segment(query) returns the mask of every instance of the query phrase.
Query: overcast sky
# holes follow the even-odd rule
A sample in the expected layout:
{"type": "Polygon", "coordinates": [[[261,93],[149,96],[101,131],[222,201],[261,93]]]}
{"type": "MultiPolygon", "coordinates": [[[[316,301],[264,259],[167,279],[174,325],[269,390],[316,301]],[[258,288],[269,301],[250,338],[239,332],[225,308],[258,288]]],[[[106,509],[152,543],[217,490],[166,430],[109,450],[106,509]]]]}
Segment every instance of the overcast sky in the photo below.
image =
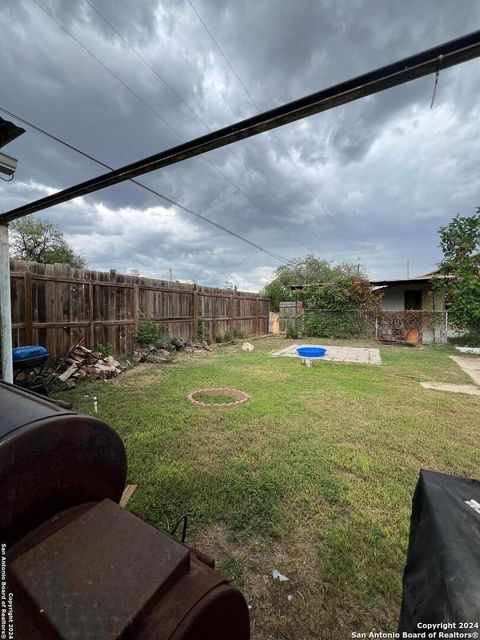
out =
{"type": "MultiPolygon", "coordinates": [[[[300,0],[191,0],[193,6],[182,0],[1,0],[0,25],[2,40],[1,106],[115,168],[256,113],[257,106],[265,110],[480,28],[480,3],[476,0],[402,0],[300,0]],[[212,35],[237,74],[215,46],[212,35]]],[[[142,177],[145,184],[286,259],[312,253],[330,260],[360,262],[371,278],[405,277],[409,260],[411,276],[430,271],[440,257],[437,230],[457,213],[471,214],[480,203],[480,59],[441,72],[434,107],[430,110],[434,78],[430,76],[407,84],[142,177]]],[[[270,279],[278,261],[128,182],[40,213],[58,223],[73,246],[96,269],[138,267],[144,275],[177,279],[222,286],[227,280],[242,289],[257,290],[270,279]]],[[[3,150],[20,160],[14,182],[0,184],[0,209],[5,211],[104,172],[101,167],[27,127],[27,133],[3,150]]]]}

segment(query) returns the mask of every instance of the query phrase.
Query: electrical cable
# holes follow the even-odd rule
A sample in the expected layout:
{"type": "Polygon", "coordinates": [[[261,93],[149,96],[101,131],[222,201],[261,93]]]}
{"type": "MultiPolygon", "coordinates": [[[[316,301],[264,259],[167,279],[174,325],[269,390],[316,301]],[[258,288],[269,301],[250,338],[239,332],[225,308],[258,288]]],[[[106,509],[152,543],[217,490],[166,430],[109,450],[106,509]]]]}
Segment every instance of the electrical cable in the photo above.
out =
{"type": "MultiPolygon", "coordinates": [[[[85,1],[100,18],[127,46],[141,62],[147,66],[161,83],[168,88],[171,92],[194,116],[209,132],[213,132],[211,128],[204,120],[161,75],[115,26],[104,15],[90,0],[85,1]]],[[[251,169],[232,149],[226,149],[236,160],[251,175],[269,192],[272,197],[294,217],[295,214],[259,176],[256,172],[251,169]]],[[[222,171],[212,164],[211,166],[216,170],[245,197],[256,208],[258,207],[251,199],[246,192],[235,183],[222,171]]],[[[278,220],[265,211],[262,213],[271,219],[275,224],[279,224],[278,220]]],[[[296,237],[294,235],[293,238],[309,251],[314,253],[311,249],[296,237]]],[[[326,245],[323,238],[320,243],[333,253],[332,249],[326,245]]],[[[291,237],[293,235],[283,227],[284,232],[291,237]]]]}
{"type": "MultiPolygon", "coordinates": [[[[83,42],[70,31],[52,14],[39,3],[38,0],[31,0],[35,5],[54,22],[106,71],[113,77],[138,100],[167,127],[177,135],[183,142],[187,139],[172,125],[155,109],[145,100],[140,96],[126,83],[88,48],[83,42]]],[[[212,163],[203,155],[199,157],[210,166],[215,171],[221,175],[251,203],[256,208],[257,206],[244,191],[237,185],[220,169],[212,163]]],[[[284,228],[283,231],[291,238],[309,251],[313,251],[307,246],[297,237],[284,228]]],[[[275,218],[266,212],[262,211],[262,214],[269,217],[277,224],[279,223],[275,218]]],[[[97,13],[109,24],[106,20],[97,9],[97,13]]],[[[166,82],[162,82],[167,86],[166,82]]]]}
{"type": "MultiPolygon", "coordinates": [[[[231,235],[257,249],[258,252],[262,252],[288,265],[291,261],[283,257],[262,247],[254,242],[193,210],[186,206],[181,204],[139,181],[136,179],[129,180],[138,186],[159,197],[170,204],[214,226],[220,230],[231,235]]],[[[16,119],[20,122],[75,152],[103,167],[109,170],[114,170],[111,166],[99,160],[90,154],[85,152],[36,125],[0,106],[0,111],[16,119]]]]}
{"type": "MultiPolygon", "coordinates": [[[[128,47],[154,74],[159,81],[170,90],[173,95],[184,105],[209,132],[213,132],[211,128],[204,120],[180,95],[136,49],[129,41],[105,16],[90,0],[86,0],[87,3],[100,18],[104,23],[108,25],[111,29],[128,47]]],[[[251,175],[269,192],[272,197],[294,217],[294,213],[289,206],[284,203],[275,193],[232,149],[226,150],[235,158],[237,162],[243,166],[247,171],[251,175]]],[[[225,173],[219,170],[222,176],[244,195],[251,204],[257,208],[255,204],[245,192],[228,178],[225,173]]],[[[298,238],[293,238],[309,251],[314,252],[298,238]]],[[[267,212],[262,213],[270,218],[275,224],[279,224],[277,220],[267,212]]],[[[319,241],[329,250],[333,250],[326,245],[323,239],[319,241]]],[[[284,228],[283,230],[287,235],[292,236],[290,232],[284,228]]],[[[214,169],[218,168],[212,165],[214,169]]]]}
{"type": "MultiPolygon", "coordinates": [[[[297,163],[288,150],[275,131],[272,131],[271,134],[275,139],[287,157],[290,161],[318,204],[330,220],[338,232],[348,244],[354,252],[355,249],[350,241],[338,226],[333,216],[331,216],[323,203],[321,203],[313,189],[300,169],[297,163]]],[[[190,0],[186,0],[209,35],[215,46],[224,59],[236,78],[238,82],[253,105],[258,113],[262,113],[260,107],[244,83],[228,58],[201,16],[190,0]]]]}

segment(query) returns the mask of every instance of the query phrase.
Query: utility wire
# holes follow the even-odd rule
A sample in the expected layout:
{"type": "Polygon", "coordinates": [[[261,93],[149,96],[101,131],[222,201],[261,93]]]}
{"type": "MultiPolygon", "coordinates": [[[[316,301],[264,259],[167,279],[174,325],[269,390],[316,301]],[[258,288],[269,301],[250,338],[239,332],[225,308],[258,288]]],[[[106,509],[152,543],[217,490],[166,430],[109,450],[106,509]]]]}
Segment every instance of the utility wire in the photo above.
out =
{"type": "MultiPolygon", "coordinates": [[[[145,190],[161,198],[165,201],[197,218],[214,226],[220,230],[246,243],[255,248],[258,252],[262,252],[288,265],[291,261],[283,257],[262,247],[254,242],[193,210],[186,206],[181,204],[139,181],[136,179],[130,179],[130,181],[145,190]]],[[[20,122],[60,144],[79,154],[97,164],[109,170],[113,170],[112,167],[51,133],[0,106],[0,111],[16,119],[20,122]]]]}
{"type": "MultiPolygon", "coordinates": [[[[112,70],[103,62],[77,37],[70,31],[52,14],[39,3],[38,0],[31,1],[46,15],[53,21],[105,70],[113,77],[159,119],[166,126],[178,136],[182,141],[186,141],[185,137],[145,100],[140,96],[112,70]]],[[[258,208],[245,191],[233,182],[224,172],[209,161],[206,157],[202,155],[201,159],[212,167],[212,169],[221,175],[256,208],[258,208]]],[[[283,227],[283,231],[291,238],[303,247],[310,251],[312,250],[307,246],[298,238],[283,227]]],[[[262,211],[262,214],[266,214],[277,225],[278,221],[266,212],[262,211]]],[[[104,19],[107,24],[111,25],[97,10],[97,14],[104,19]]],[[[166,82],[163,79],[162,82],[172,90],[166,82]]],[[[182,103],[187,104],[183,99],[182,103]]],[[[116,34],[119,31],[115,30],[116,34]]],[[[125,43],[128,40],[124,39],[125,43]]]]}
{"type": "MultiPolygon", "coordinates": [[[[351,242],[344,234],[337,224],[334,217],[331,215],[323,204],[318,198],[315,192],[301,170],[297,163],[276,132],[272,131],[271,134],[277,142],[314,198],[317,203],[328,217],[337,231],[349,245],[352,250],[355,250],[351,242]]],[[[240,85],[258,113],[261,113],[261,109],[256,101],[215,38],[213,34],[191,1],[192,0],[186,0],[205,29],[215,46],[231,70],[240,85]]]]}
{"type": "MultiPolygon", "coordinates": [[[[146,65],[154,74],[159,81],[171,91],[171,92],[192,114],[210,133],[212,129],[205,121],[187,102],[161,75],[129,41],[90,0],[86,0],[87,3],[100,18],[126,45],[142,63],[146,65]]],[[[246,171],[256,179],[263,188],[267,190],[270,194],[293,218],[295,215],[291,208],[283,202],[271,188],[263,181],[261,177],[244,162],[231,148],[226,149],[246,171]]],[[[215,166],[209,163],[216,170],[256,208],[258,208],[245,191],[235,183],[222,171],[215,166]]],[[[268,217],[277,225],[281,226],[284,232],[309,251],[314,252],[306,245],[289,231],[275,218],[264,210],[262,213],[268,217]]],[[[328,250],[332,251],[323,240],[321,242],[328,250]]]]}
{"type": "Polygon", "coordinates": [[[231,267],[229,271],[223,272],[218,275],[222,275],[224,277],[232,274],[234,270],[235,270],[244,263],[246,262],[258,254],[259,252],[257,249],[256,251],[245,258],[232,267],[231,267]]]}

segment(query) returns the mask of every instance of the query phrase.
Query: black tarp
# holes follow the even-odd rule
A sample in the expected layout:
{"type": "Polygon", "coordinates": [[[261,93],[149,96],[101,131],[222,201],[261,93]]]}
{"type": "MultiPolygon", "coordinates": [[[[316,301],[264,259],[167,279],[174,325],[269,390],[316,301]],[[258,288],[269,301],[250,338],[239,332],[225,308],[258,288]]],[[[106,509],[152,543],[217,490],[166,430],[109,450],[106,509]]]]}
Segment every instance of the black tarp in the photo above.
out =
{"type": "Polygon", "coordinates": [[[403,581],[403,597],[398,632],[428,633],[424,637],[478,638],[480,615],[480,513],[475,510],[475,503],[480,504],[480,482],[474,480],[421,469],[413,500],[408,552],[403,581]],[[440,625],[429,632],[426,624],[440,625]],[[473,627],[462,627],[460,623],[467,623],[473,627]],[[439,631],[450,635],[440,636],[439,631]],[[466,503],[473,500],[472,507],[466,503]]]}

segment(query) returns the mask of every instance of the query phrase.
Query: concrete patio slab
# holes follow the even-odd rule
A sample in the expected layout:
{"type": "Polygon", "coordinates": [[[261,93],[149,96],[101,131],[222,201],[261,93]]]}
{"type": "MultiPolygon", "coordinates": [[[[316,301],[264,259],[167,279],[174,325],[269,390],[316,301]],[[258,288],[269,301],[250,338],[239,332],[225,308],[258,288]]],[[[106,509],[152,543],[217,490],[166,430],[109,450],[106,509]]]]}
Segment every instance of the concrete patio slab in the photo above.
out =
{"type": "Polygon", "coordinates": [[[449,356],[454,361],[461,367],[463,371],[469,375],[474,382],[478,385],[480,385],[480,358],[470,358],[459,356],[449,356]]]}
{"type": "Polygon", "coordinates": [[[480,396],[480,389],[474,385],[464,385],[443,383],[429,382],[420,382],[421,386],[426,389],[441,391],[445,391],[449,392],[460,393],[477,396],[480,396]]]}
{"type": "Polygon", "coordinates": [[[327,361],[350,363],[369,364],[378,365],[382,364],[379,349],[375,348],[361,348],[334,346],[302,344],[294,344],[286,348],[272,353],[273,357],[285,356],[288,357],[300,357],[295,350],[300,347],[317,347],[322,346],[328,350],[322,358],[312,358],[312,360],[327,361]]]}
{"type": "Polygon", "coordinates": [[[480,355],[480,347],[463,347],[457,346],[456,349],[457,350],[462,353],[467,353],[476,355],[480,355]]]}

